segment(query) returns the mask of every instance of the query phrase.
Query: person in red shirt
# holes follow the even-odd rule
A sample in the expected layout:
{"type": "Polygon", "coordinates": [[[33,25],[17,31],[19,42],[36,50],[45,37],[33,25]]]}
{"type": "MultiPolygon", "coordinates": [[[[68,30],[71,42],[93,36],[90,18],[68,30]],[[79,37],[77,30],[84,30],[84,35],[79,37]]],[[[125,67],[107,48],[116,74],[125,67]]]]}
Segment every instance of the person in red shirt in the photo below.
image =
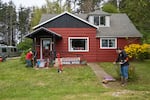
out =
{"type": "Polygon", "coordinates": [[[26,66],[28,67],[32,67],[32,58],[33,54],[32,51],[29,51],[26,55],[25,59],[26,57],[26,66]]]}

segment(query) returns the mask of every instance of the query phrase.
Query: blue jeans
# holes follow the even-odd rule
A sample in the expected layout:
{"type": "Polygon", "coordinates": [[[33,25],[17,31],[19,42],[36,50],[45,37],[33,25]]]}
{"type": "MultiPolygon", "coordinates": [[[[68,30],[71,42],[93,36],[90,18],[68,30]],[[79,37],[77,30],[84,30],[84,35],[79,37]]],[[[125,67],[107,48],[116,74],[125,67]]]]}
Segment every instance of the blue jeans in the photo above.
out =
{"type": "Polygon", "coordinates": [[[121,66],[120,72],[121,70],[121,76],[124,78],[128,79],[128,69],[129,65],[123,65],[125,66],[121,66]]]}
{"type": "Polygon", "coordinates": [[[31,60],[26,60],[26,63],[27,67],[32,67],[32,63],[31,60]]]}

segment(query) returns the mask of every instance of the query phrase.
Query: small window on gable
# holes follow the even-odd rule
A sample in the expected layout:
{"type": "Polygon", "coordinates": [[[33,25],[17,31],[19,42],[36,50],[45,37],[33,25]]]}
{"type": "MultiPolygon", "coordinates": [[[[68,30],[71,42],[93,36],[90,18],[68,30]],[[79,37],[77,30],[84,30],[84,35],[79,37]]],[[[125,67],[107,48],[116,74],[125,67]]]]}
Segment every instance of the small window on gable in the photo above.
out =
{"type": "Polygon", "coordinates": [[[105,49],[115,49],[117,46],[117,39],[115,38],[101,38],[100,41],[100,48],[105,49]]]}
{"type": "Polygon", "coordinates": [[[89,41],[88,37],[69,37],[68,44],[69,42],[68,46],[69,44],[69,51],[74,52],[87,52],[89,49],[89,41]]]}

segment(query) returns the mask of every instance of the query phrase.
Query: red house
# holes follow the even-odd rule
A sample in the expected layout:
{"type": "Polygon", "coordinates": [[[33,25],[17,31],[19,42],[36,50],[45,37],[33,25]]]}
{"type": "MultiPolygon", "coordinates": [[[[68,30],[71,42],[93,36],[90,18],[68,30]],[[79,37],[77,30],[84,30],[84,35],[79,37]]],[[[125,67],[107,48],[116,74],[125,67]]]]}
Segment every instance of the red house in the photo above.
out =
{"type": "Polygon", "coordinates": [[[73,14],[68,12],[64,12],[60,14],[56,15],[57,14],[49,14],[43,15],[40,22],[37,26],[33,27],[34,31],[29,34],[25,35],[27,36],[25,37],[32,38],[34,42],[34,48],[37,53],[37,58],[40,59],[44,59],[44,48],[48,48],[50,52],[50,59],[54,60],[56,57],[56,53],[60,53],[61,57],[80,57],[82,61],[83,59],[89,62],[113,61],[115,60],[116,54],[115,50],[118,46],[119,47],[123,48],[126,44],[127,45],[134,43],[140,43],[141,38],[142,36],[132,23],[131,21],[126,14],[112,14],[108,13],[98,10],[95,11],[87,14],[73,14]]]}

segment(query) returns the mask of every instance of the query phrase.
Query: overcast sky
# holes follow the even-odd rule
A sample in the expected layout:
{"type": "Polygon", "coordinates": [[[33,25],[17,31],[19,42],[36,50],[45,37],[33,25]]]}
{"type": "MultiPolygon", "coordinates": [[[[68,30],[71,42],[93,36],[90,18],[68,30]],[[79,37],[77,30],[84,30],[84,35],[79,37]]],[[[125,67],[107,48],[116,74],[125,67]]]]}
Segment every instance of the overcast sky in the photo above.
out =
{"type": "MultiPolygon", "coordinates": [[[[21,4],[23,7],[27,7],[36,6],[40,7],[46,3],[45,0],[12,0],[15,5],[16,5],[17,9],[18,9],[21,4]]],[[[1,0],[4,2],[9,2],[11,0],[1,0]]]]}
{"type": "MultiPolygon", "coordinates": [[[[29,7],[36,6],[40,7],[45,4],[46,4],[46,1],[44,0],[12,0],[14,4],[15,4],[18,10],[21,4],[23,7],[29,7]]],[[[10,0],[2,0],[3,2],[7,2],[12,1],[10,0]]],[[[52,1],[56,1],[54,0],[49,0],[52,1]]],[[[107,1],[109,0],[105,0],[103,1],[107,1]]],[[[63,1],[65,0],[61,0],[63,1]]]]}

